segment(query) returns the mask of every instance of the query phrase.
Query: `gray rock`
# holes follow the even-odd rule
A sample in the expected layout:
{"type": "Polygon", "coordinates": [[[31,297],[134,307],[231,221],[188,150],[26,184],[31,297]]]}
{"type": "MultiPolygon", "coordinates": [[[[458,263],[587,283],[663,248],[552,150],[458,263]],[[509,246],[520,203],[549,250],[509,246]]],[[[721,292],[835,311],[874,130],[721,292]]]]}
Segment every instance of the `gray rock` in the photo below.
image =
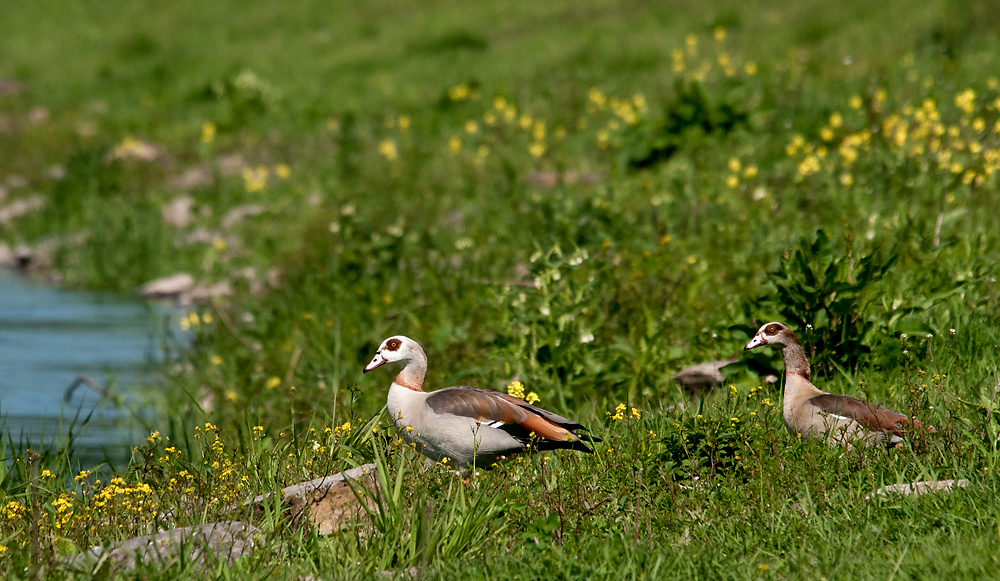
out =
{"type": "Polygon", "coordinates": [[[962,479],[955,480],[949,479],[950,480],[924,481],[884,486],[865,496],[865,500],[869,500],[875,497],[880,496],[884,497],[890,494],[896,494],[904,496],[917,496],[933,492],[949,492],[958,488],[965,488],[969,486],[969,481],[962,479]]]}
{"type": "Polygon", "coordinates": [[[176,298],[193,287],[195,283],[193,276],[186,272],[182,272],[151,281],[145,284],[137,291],[139,295],[145,298],[176,298]]]}
{"type": "Polygon", "coordinates": [[[263,532],[259,529],[242,521],[228,521],[174,529],[153,535],[137,537],[109,547],[97,546],[88,551],[67,557],[61,560],[67,566],[80,569],[94,567],[103,560],[109,561],[117,568],[134,568],[138,561],[144,564],[161,563],[165,568],[180,560],[194,563],[199,570],[216,560],[220,560],[231,564],[237,559],[249,553],[263,532]]]}
{"type": "MultiPolygon", "coordinates": [[[[328,535],[339,530],[342,525],[348,524],[365,514],[365,508],[359,500],[350,486],[369,488],[376,485],[376,465],[367,464],[357,468],[290,486],[280,491],[282,505],[287,508],[293,525],[308,522],[321,534],[328,535]]],[[[265,503],[272,502],[275,492],[255,497],[244,504],[262,510],[265,503]]],[[[369,510],[374,508],[369,502],[369,510]]]]}

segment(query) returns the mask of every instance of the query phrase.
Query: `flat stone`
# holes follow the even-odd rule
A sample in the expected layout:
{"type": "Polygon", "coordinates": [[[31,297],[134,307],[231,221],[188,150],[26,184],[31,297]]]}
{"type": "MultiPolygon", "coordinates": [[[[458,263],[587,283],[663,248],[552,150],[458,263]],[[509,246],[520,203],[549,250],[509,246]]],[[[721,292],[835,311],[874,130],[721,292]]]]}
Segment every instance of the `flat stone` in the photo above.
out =
{"type": "Polygon", "coordinates": [[[166,567],[180,560],[194,563],[197,569],[201,569],[217,560],[231,564],[237,559],[249,553],[262,533],[260,529],[241,521],[227,521],[174,529],[157,534],[137,537],[108,547],[98,546],[84,552],[61,559],[62,563],[75,568],[90,568],[103,559],[110,560],[115,567],[133,569],[138,561],[144,564],[159,563],[166,567]]]}
{"type": "Polygon", "coordinates": [[[896,494],[904,496],[917,496],[933,492],[949,492],[957,488],[965,488],[969,486],[969,481],[962,479],[948,479],[950,480],[924,481],[884,486],[873,492],[866,495],[865,501],[877,496],[886,496],[889,494],[896,494]]]}
{"type": "Polygon", "coordinates": [[[176,298],[193,287],[195,283],[193,276],[186,272],[182,272],[148,282],[140,287],[137,292],[141,296],[145,298],[176,298]]]}
{"type": "MultiPolygon", "coordinates": [[[[357,468],[315,479],[284,488],[280,492],[282,505],[288,509],[292,524],[310,523],[320,534],[327,535],[331,534],[365,514],[365,509],[350,486],[368,488],[376,485],[376,465],[367,464],[357,468]]],[[[263,506],[273,498],[274,492],[254,498],[244,504],[263,511],[263,506]]],[[[368,509],[375,509],[370,503],[368,509]]]]}

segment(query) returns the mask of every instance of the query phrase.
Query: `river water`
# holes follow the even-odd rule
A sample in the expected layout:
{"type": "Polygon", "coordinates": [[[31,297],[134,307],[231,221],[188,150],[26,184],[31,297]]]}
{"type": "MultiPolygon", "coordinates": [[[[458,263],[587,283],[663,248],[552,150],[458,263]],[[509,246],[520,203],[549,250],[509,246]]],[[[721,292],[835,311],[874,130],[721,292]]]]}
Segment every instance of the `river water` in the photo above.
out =
{"type": "Polygon", "coordinates": [[[119,467],[128,461],[131,447],[140,442],[159,424],[155,411],[154,372],[162,361],[165,343],[176,351],[178,338],[168,338],[167,329],[177,329],[181,311],[171,306],[113,294],[65,290],[42,285],[0,268],[0,428],[14,446],[51,447],[73,429],[75,458],[85,468],[106,460],[119,467]],[[82,374],[118,399],[117,403],[85,384],[79,384],[66,399],[67,389],[82,374]]]}

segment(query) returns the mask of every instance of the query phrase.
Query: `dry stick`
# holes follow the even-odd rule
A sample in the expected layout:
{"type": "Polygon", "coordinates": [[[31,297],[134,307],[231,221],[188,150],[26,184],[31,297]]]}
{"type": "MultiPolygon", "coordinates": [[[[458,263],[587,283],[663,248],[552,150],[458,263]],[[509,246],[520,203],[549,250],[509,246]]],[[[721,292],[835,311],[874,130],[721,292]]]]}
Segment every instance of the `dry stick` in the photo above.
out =
{"type": "Polygon", "coordinates": [[[937,218],[935,229],[934,236],[933,244],[935,248],[939,246],[940,242],[940,232],[942,227],[943,217],[943,212],[940,212],[937,218]]]}
{"type": "Polygon", "coordinates": [[[249,350],[252,352],[257,351],[253,347],[237,330],[232,324],[229,318],[222,309],[220,309],[217,303],[213,300],[212,306],[229,331],[249,350]]]}

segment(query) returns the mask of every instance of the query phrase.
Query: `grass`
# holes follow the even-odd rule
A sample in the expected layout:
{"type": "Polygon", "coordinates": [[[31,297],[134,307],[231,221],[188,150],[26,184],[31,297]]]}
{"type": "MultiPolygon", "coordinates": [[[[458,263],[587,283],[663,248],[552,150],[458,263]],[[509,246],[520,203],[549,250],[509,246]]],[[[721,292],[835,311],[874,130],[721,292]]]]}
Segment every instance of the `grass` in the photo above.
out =
{"type": "MultiPolygon", "coordinates": [[[[50,577],[91,576],[62,567],[56,558],[161,528],[230,519],[235,501],[373,459],[389,477],[371,520],[328,537],[283,525],[277,514],[242,515],[264,529],[263,550],[212,576],[354,578],[418,565],[423,577],[584,578],[862,578],[997,577],[998,418],[996,405],[998,167],[1000,156],[997,17],[988,2],[751,5],[721,1],[668,7],[635,3],[503,3],[475,13],[455,4],[286,5],[109,3],[86,8],[57,0],[9,7],[0,23],[0,77],[23,81],[23,91],[0,97],[0,177],[11,201],[39,192],[46,206],[2,227],[0,240],[10,245],[58,240],[48,258],[65,285],[129,292],[145,281],[184,269],[205,283],[229,281],[235,292],[199,306],[185,322],[196,338],[191,349],[161,373],[163,426],[116,476],[80,475],[69,441],[32,463],[23,447],[4,463],[0,486],[0,569],[8,579],[29,575],[37,564],[50,577]],[[548,408],[580,420],[604,440],[593,456],[552,453],[461,476],[439,466],[424,470],[379,414],[390,376],[359,374],[381,340],[399,332],[421,341],[430,357],[428,386],[466,384],[503,389],[515,377],[548,408]],[[789,438],[780,420],[780,387],[762,380],[782,367],[776,351],[755,351],[728,369],[727,385],[701,399],[682,393],[669,379],[683,365],[737,354],[758,324],[776,318],[792,324],[812,354],[820,386],[912,413],[939,431],[895,450],[838,450],[789,438]],[[967,478],[971,486],[951,494],[866,501],[865,495],[884,484],[943,478],[967,478]],[[192,198],[188,223],[165,222],[160,209],[183,195],[192,198]],[[160,149],[154,162],[135,158],[146,140],[160,149]],[[202,178],[182,189],[176,179],[193,167],[202,178]],[[226,214],[252,204],[259,213],[230,221],[226,214]]],[[[202,577],[190,564],[138,570],[143,578],[202,577]]]]}

